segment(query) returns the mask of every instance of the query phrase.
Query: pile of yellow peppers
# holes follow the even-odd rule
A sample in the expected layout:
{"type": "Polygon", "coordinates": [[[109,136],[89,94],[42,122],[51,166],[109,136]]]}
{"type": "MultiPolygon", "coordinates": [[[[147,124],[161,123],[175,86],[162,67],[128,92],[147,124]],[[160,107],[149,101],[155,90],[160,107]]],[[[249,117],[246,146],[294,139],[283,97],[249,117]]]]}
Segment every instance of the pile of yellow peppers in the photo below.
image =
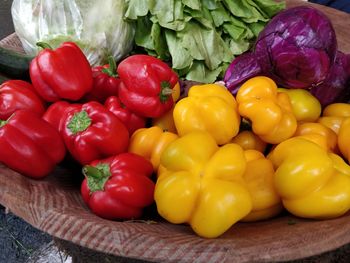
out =
{"type": "Polygon", "coordinates": [[[325,219],[341,216],[350,209],[350,113],[350,104],[340,103],[331,104],[322,110],[319,101],[306,90],[300,89],[280,89],[270,78],[259,76],[244,82],[235,97],[221,84],[205,84],[191,87],[187,97],[181,99],[175,104],[174,108],[159,119],[154,119],[152,127],[138,130],[131,136],[129,151],[142,155],[151,161],[157,176],[155,192],[155,200],[159,214],[168,221],[175,224],[188,223],[195,233],[202,237],[211,238],[218,237],[239,221],[248,222],[266,219],[276,216],[284,209],[296,216],[314,219],[325,219]],[[251,129],[241,129],[247,126],[251,129]]]}

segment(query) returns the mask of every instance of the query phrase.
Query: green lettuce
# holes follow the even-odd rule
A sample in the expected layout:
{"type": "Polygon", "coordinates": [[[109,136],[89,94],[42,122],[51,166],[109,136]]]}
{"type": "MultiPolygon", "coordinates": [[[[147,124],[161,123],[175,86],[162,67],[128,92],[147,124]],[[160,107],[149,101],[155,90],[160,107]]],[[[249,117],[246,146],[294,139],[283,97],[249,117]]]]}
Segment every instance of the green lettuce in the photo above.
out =
{"type": "Polygon", "coordinates": [[[126,0],[125,19],[136,23],[135,45],[142,48],[149,54],[169,62],[183,79],[209,83],[213,82],[219,78],[236,55],[240,55],[251,47],[257,36],[271,18],[285,7],[285,3],[270,0],[152,0],[126,0]]]}

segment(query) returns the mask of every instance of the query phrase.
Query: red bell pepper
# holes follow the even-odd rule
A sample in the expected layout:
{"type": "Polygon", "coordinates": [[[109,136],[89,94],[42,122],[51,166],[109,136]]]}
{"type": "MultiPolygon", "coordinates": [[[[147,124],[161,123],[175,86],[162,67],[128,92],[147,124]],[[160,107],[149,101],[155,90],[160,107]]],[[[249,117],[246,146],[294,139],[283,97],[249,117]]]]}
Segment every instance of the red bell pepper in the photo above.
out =
{"type": "Polygon", "coordinates": [[[119,97],[123,104],[132,111],[141,116],[146,117],[155,118],[159,117],[166,112],[171,109],[174,103],[172,96],[174,86],[178,83],[178,76],[166,63],[154,57],[146,55],[133,55],[123,60],[118,66],[117,71],[122,82],[119,87],[119,97]]]}
{"type": "Polygon", "coordinates": [[[129,143],[129,134],[124,124],[111,112],[98,102],[92,101],[73,108],[74,109],[68,111],[62,120],[60,130],[67,148],[75,160],[84,165],[94,160],[104,158],[121,153],[126,151],[129,143]]]}
{"type": "Polygon", "coordinates": [[[20,80],[9,80],[0,85],[0,119],[6,119],[10,117],[14,112],[21,109],[25,109],[33,112],[41,116],[45,113],[45,107],[44,103],[35,92],[33,87],[30,83],[20,80]]]}
{"type": "Polygon", "coordinates": [[[57,101],[49,106],[42,117],[43,119],[49,123],[54,127],[60,132],[61,130],[62,123],[64,119],[64,118],[68,113],[71,110],[76,109],[80,110],[81,104],[72,104],[66,101],[57,101]]]}
{"type": "Polygon", "coordinates": [[[88,61],[81,49],[74,42],[64,42],[61,46],[54,50],[52,50],[46,43],[37,43],[45,49],[40,51],[38,55],[31,61],[29,69],[31,81],[38,94],[45,100],[49,102],[53,102],[64,99],[75,101],[80,99],[92,89],[93,81],[92,70],[88,61]]]}
{"type": "Polygon", "coordinates": [[[106,100],[104,106],[110,111],[125,125],[128,130],[130,135],[132,135],[137,129],[144,128],[146,125],[146,119],[137,115],[129,110],[126,106],[122,104],[119,98],[115,96],[111,96],[106,100]]]}
{"type": "Polygon", "coordinates": [[[97,66],[92,68],[93,80],[93,88],[84,98],[85,101],[97,101],[103,104],[107,98],[111,96],[117,96],[119,87],[121,80],[118,78],[116,70],[116,63],[113,57],[109,57],[109,64],[102,66],[97,66]]]}
{"type": "Polygon", "coordinates": [[[138,155],[131,153],[124,153],[99,161],[93,161],[89,166],[84,166],[83,171],[85,178],[81,186],[81,193],[84,201],[95,214],[103,218],[110,219],[135,219],[141,217],[143,208],[152,204],[154,200],[153,196],[154,192],[154,183],[150,178],[153,171],[153,166],[148,160],[138,155]]]}
{"type": "Polygon", "coordinates": [[[0,161],[10,168],[24,175],[35,179],[39,179],[45,177],[53,170],[58,163],[62,161],[65,155],[65,147],[63,141],[58,132],[48,123],[36,114],[27,110],[18,110],[7,120],[0,120],[0,161]]]}

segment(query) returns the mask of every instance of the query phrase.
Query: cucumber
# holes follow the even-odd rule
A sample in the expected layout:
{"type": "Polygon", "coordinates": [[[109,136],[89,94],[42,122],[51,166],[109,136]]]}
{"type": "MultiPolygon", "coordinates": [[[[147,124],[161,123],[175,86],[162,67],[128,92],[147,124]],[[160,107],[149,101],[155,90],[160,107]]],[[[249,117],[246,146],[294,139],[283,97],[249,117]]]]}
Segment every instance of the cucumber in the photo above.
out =
{"type": "Polygon", "coordinates": [[[33,57],[8,49],[5,48],[0,46],[0,73],[5,75],[9,77],[9,78],[16,79],[29,80],[29,65],[33,57]]]}

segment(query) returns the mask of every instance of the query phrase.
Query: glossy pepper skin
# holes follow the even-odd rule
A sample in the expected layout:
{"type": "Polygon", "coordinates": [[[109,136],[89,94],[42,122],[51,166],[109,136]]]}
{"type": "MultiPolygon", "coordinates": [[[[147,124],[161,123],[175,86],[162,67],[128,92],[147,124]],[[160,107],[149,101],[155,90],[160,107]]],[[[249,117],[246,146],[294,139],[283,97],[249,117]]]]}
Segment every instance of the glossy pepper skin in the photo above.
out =
{"type": "Polygon", "coordinates": [[[58,132],[50,124],[43,120],[36,114],[27,110],[18,110],[7,120],[0,120],[0,162],[1,162],[10,168],[26,176],[35,179],[40,179],[46,176],[54,169],[57,164],[63,160],[66,150],[63,142],[58,132]]]}
{"type": "Polygon", "coordinates": [[[153,196],[154,192],[154,183],[150,178],[153,172],[153,168],[150,162],[140,156],[130,153],[124,153],[102,160],[95,160],[88,165],[84,166],[83,171],[85,178],[82,183],[81,188],[81,193],[84,201],[95,214],[103,218],[112,220],[125,219],[138,219],[142,214],[143,208],[152,204],[154,200],[153,196]]]}
{"type": "Polygon", "coordinates": [[[350,163],[350,116],[349,118],[345,118],[342,122],[341,126],[340,127],[337,139],[338,146],[343,157],[350,163]]]}
{"type": "Polygon", "coordinates": [[[117,71],[119,76],[122,81],[119,88],[119,97],[124,105],[137,114],[144,117],[155,118],[159,117],[171,108],[174,104],[173,95],[172,97],[174,86],[179,85],[177,74],[164,62],[154,57],[146,55],[132,55],[123,60],[117,67],[117,71]]]}
{"type": "Polygon", "coordinates": [[[268,159],[259,151],[255,150],[246,150],[244,153],[247,164],[243,177],[246,184],[246,187],[250,193],[252,198],[252,211],[245,217],[240,221],[249,222],[256,221],[271,218],[279,214],[283,209],[281,199],[275,189],[274,184],[274,168],[272,162],[268,159]]]}
{"type": "Polygon", "coordinates": [[[344,169],[347,165],[339,156],[328,152],[318,145],[308,140],[302,138],[294,137],[281,143],[270,153],[268,157],[272,162],[276,171],[274,179],[274,183],[276,190],[281,197],[285,208],[294,215],[301,217],[315,219],[321,219],[334,218],[342,215],[350,209],[350,178],[347,172],[348,168],[344,169]]]}
{"type": "Polygon", "coordinates": [[[93,161],[121,153],[126,151],[129,143],[129,134],[123,123],[100,103],[93,101],[81,105],[81,106],[68,111],[61,123],[60,130],[67,148],[71,154],[80,164],[84,165],[93,161]]]}
{"type": "Polygon", "coordinates": [[[243,150],[241,147],[235,144],[227,144],[219,148],[210,134],[200,131],[189,133],[169,144],[161,156],[161,164],[165,170],[160,174],[156,183],[155,194],[155,200],[157,207],[158,213],[168,221],[175,224],[187,223],[191,226],[195,233],[202,237],[209,238],[214,238],[219,236],[229,229],[232,225],[246,216],[251,212],[252,206],[252,200],[249,191],[246,189],[243,175],[246,168],[246,162],[243,150]]]}
{"type": "Polygon", "coordinates": [[[297,129],[294,135],[294,137],[298,136],[309,140],[317,144],[327,151],[333,152],[337,152],[337,134],[331,129],[325,126],[320,123],[309,122],[305,122],[298,125],[297,129]]]}
{"type": "Polygon", "coordinates": [[[330,104],[323,109],[322,115],[318,120],[318,122],[332,129],[337,135],[339,132],[339,130],[341,126],[344,119],[350,117],[350,104],[346,103],[332,103],[334,104],[330,104]]]}
{"type": "Polygon", "coordinates": [[[291,104],[294,115],[298,122],[314,122],[320,117],[322,108],[320,103],[317,98],[312,95],[308,90],[302,89],[289,89],[279,88],[277,92],[283,92],[287,93],[290,99],[291,104]]]}
{"type": "Polygon", "coordinates": [[[130,135],[132,135],[137,129],[144,128],[146,125],[146,118],[140,116],[129,110],[126,106],[122,104],[119,98],[115,96],[111,96],[109,97],[108,97],[104,104],[107,109],[111,112],[125,125],[128,130],[130,135]]]}
{"type": "Polygon", "coordinates": [[[177,102],[174,109],[173,114],[175,125],[179,135],[181,136],[194,131],[205,131],[211,134],[217,143],[217,144],[222,145],[228,143],[239,131],[240,121],[240,117],[238,113],[236,100],[233,96],[224,86],[217,84],[207,84],[205,85],[197,85],[191,87],[188,93],[188,97],[186,97],[177,102]]]}
{"type": "Polygon", "coordinates": [[[87,59],[79,47],[74,42],[64,42],[61,46],[54,50],[45,44],[41,44],[45,49],[41,50],[37,56],[31,61],[29,69],[31,81],[36,91],[45,101],[54,102],[63,99],[74,101],[76,101],[80,99],[92,89],[93,81],[91,68],[87,59]]]}
{"type": "Polygon", "coordinates": [[[161,116],[162,117],[152,119],[152,124],[153,126],[157,126],[164,130],[170,132],[178,134],[177,133],[177,132],[174,121],[173,114],[174,107],[168,111],[161,116]]]}
{"type": "Polygon", "coordinates": [[[0,85],[0,119],[6,119],[10,117],[15,111],[22,109],[31,111],[41,116],[45,113],[45,107],[44,103],[35,92],[33,86],[28,82],[20,80],[9,80],[0,85]]]}
{"type": "Polygon", "coordinates": [[[47,109],[43,115],[42,118],[49,123],[59,131],[61,130],[61,127],[63,127],[61,123],[63,122],[65,117],[70,110],[76,109],[80,109],[81,105],[82,104],[72,104],[66,101],[59,101],[52,103],[47,109]]]}
{"type": "Polygon", "coordinates": [[[92,68],[93,84],[92,90],[85,96],[85,101],[97,101],[101,103],[104,103],[108,97],[113,96],[118,96],[119,85],[121,81],[118,76],[116,70],[116,63],[113,57],[109,57],[109,64],[101,66],[96,66],[92,68]]]}
{"type": "Polygon", "coordinates": [[[255,134],[252,131],[248,130],[241,130],[231,141],[231,143],[235,143],[239,145],[245,150],[256,150],[260,152],[264,152],[266,150],[267,144],[267,143],[263,141],[255,134]]]}
{"type": "Polygon", "coordinates": [[[178,135],[174,133],[166,131],[157,126],[153,126],[149,128],[141,128],[134,132],[130,139],[129,148],[128,146],[128,151],[142,156],[147,159],[151,161],[152,164],[155,172],[158,170],[160,163],[160,157],[164,150],[170,143],[178,138],[178,135]]]}
{"type": "Polygon", "coordinates": [[[238,103],[238,107],[240,115],[248,119],[252,122],[252,131],[256,134],[264,141],[268,143],[275,144],[279,143],[291,137],[294,133],[297,127],[297,121],[293,113],[292,107],[288,95],[284,93],[278,93],[276,84],[272,79],[265,77],[260,76],[249,79],[241,86],[236,97],[238,103]]]}

